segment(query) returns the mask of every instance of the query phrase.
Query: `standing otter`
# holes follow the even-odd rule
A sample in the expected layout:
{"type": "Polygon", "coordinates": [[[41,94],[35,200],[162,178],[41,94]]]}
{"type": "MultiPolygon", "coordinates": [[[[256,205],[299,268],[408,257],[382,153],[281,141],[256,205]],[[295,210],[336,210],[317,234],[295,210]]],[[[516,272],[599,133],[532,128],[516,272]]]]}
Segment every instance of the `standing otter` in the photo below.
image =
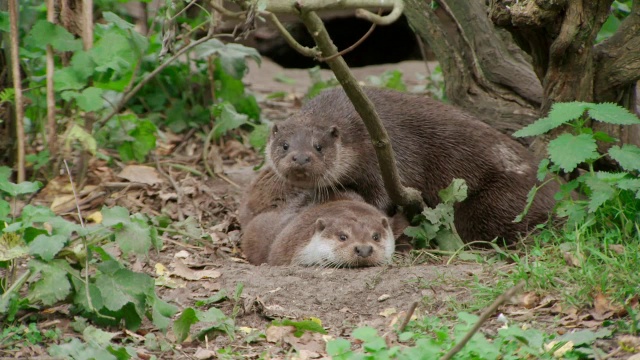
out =
{"type": "MultiPolygon", "coordinates": [[[[426,97],[383,89],[365,88],[366,94],[372,101],[389,135],[396,156],[398,169],[403,185],[419,189],[427,205],[433,207],[439,203],[438,191],[448,186],[455,177],[465,179],[468,186],[468,198],[455,206],[455,226],[463,241],[490,240],[499,237],[511,242],[535,225],[546,221],[554,204],[553,195],[559,186],[552,182],[539,190],[527,216],[519,224],[512,221],[525,207],[528,191],[538,183],[536,176],[537,165],[532,155],[517,142],[461,110],[426,97]]],[[[351,189],[362,195],[367,202],[390,214],[394,207],[385,190],[374,149],[363,122],[341,88],[334,88],[323,92],[305,104],[298,113],[278,124],[273,126],[266,152],[268,166],[282,182],[298,188],[311,189],[318,195],[341,189],[351,189]]]]}
{"type": "Polygon", "coordinates": [[[336,200],[318,204],[313,204],[305,207],[298,213],[299,209],[284,207],[277,211],[269,211],[258,215],[248,224],[243,235],[242,244],[243,250],[248,261],[253,264],[258,265],[266,262],[270,265],[286,265],[356,267],[381,265],[390,262],[394,253],[395,240],[390,221],[381,211],[366,203],[355,200],[336,200]]]}

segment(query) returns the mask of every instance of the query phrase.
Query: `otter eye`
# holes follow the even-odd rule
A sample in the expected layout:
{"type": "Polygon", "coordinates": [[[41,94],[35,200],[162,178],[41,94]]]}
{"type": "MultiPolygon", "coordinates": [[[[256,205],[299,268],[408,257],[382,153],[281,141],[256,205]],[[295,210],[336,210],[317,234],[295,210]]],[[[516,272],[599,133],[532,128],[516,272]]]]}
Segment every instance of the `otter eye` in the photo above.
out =
{"type": "Polygon", "coordinates": [[[348,235],[342,234],[339,236],[339,240],[342,241],[346,241],[348,237],[346,236],[348,235]]]}
{"type": "Polygon", "coordinates": [[[285,142],[285,143],[282,144],[283,151],[284,149],[285,151],[288,150],[289,146],[289,144],[285,142]]]}
{"type": "Polygon", "coordinates": [[[316,144],[315,147],[315,149],[319,152],[323,151],[322,150],[322,146],[320,144],[316,144]]]}
{"type": "Polygon", "coordinates": [[[380,239],[380,235],[378,233],[374,233],[372,237],[373,240],[375,241],[379,241],[380,239]]]}

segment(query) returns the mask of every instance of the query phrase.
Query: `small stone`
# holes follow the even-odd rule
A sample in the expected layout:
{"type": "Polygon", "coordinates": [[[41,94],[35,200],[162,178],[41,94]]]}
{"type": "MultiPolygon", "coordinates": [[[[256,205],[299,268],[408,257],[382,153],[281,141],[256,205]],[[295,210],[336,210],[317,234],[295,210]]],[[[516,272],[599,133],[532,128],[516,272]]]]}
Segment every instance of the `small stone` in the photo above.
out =
{"type": "Polygon", "coordinates": [[[390,298],[390,295],[386,294],[384,294],[382,295],[378,298],[379,303],[380,302],[382,302],[390,298]]]}

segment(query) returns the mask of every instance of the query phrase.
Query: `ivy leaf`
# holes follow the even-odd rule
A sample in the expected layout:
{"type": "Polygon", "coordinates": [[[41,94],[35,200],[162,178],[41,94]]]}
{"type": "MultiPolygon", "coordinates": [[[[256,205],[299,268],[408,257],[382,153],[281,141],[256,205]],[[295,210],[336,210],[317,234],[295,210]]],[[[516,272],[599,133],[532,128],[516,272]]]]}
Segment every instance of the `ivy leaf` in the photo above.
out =
{"type": "Polygon", "coordinates": [[[71,287],[67,276],[69,265],[66,260],[54,260],[47,263],[37,260],[33,260],[29,262],[29,266],[33,273],[40,273],[41,278],[31,285],[28,297],[33,301],[40,301],[46,306],[52,305],[58,301],[64,300],[70,293],[71,287]]]}
{"type": "Polygon", "coordinates": [[[33,47],[45,50],[47,45],[52,45],[53,48],[59,51],[77,51],[81,50],[83,46],[81,40],[76,38],[64,28],[44,20],[38,20],[28,33],[24,40],[25,47],[33,47]]]}
{"type": "Polygon", "coordinates": [[[588,134],[573,135],[564,133],[548,143],[548,151],[551,161],[560,166],[564,171],[569,172],[573,171],[579,164],[598,157],[596,142],[592,135],[588,134]]]}
{"type": "Polygon", "coordinates": [[[526,127],[517,131],[512,135],[515,137],[522,137],[540,135],[545,133],[583,115],[584,111],[589,108],[590,104],[582,102],[570,102],[568,103],[557,103],[553,104],[551,110],[547,116],[547,117],[539,119],[526,127]]]}
{"type": "Polygon", "coordinates": [[[622,147],[614,146],[609,149],[609,155],[620,164],[621,167],[628,171],[640,170],[640,148],[634,145],[628,144],[624,144],[622,147]]]}
{"type": "Polygon", "coordinates": [[[103,225],[114,228],[115,238],[117,243],[125,255],[132,253],[141,254],[147,254],[151,246],[151,236],[148,224],[141,220],[136,218],[132,219],[129,217],[129,213],[127,209],[122,207],[117,206],[110,209],[105,207],[102,211],[103,219],[103,225]]]}
{"type": "Polygon", "coordinates": [[[615,193],[615,190],[610,184],[596,176],[585,176],[584,181],[591,191],[589,204],[588,207],[588,212],[591,213],[595,212],[598,208],[608,200],[612,198],[615,193]]]}
{"type": "Polygon", "coordinates": [[[55,256],[66,244],[67,238],[61,235],[56,235],[50,236],[42,234],[36,237],[29,245],[29,251],[31,255],[37,256],[46,261],[51,261],[55,256]]]}
{"type": "Polygon", "coordinates": [[[215,105],[212,110],[215,118],[215,123],[214,138],[217,139],[230,130],[235,129],[246,123],[248,119],[247,115],[239,114],[235,109],[233,105],[228,102],[226,102],[215,105]]]}
{"type": "Polygon", "coordinates": [[[596,120],[607,123],[621,125],[627,125],[640,124],[640,119],[626,109],[614,103],[600,103],[592,106],[592,107],[589,111],[589,115],[596,120]]]}
{"type": "Polygon", "coordinates": [[[192,325],[198,322],[195,310],[193,308],[187,307],[182,313],[179,318],[174,321],[173,326],[173,331],[176,337],[177,343],[182,343],[189,335],[190,329],[192,325]]]}

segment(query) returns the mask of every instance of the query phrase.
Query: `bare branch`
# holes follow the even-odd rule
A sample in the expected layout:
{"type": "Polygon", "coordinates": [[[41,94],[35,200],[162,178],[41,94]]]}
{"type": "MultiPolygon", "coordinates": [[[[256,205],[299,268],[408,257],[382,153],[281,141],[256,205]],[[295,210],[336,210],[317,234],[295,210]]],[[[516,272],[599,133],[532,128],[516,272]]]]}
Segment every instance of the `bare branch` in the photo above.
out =
{"type": "MultiPolygon", "coordinates": [[[[305,2],[304,7],[305,11],[321,11],[341,9],[375,8],[392,9],[399,1],[399,3],[403,2],[399,0],[354,0],[346,1],[324,0],[313,1],[305,2]]],[[[268,2],[266,11],[279,14],[290,14],[299,15],[299,0],[272,0],[268,2]]]]}
{"type": "Polygon", "coordinates": [[[23,120],[24,116],[20,70],[20,61],[18,47],[18,39],[19,35],[18,28],[18,0],[9,0],[10,34],[10,53],[12,66],[13,84],[15,92],[15,112],[16,116],[15,120],[17,151],[17,183],[25,181],[25,137],[23,120]]]}
{"type": "Polygon", "coordinates": [[[392,11],[388,15],[382,16],[373,13],[365,9],[361,8],[357,9],[355,13],[356,17],[364,19],[378,25],[388,25],[394,22],[402,15],[404,8],[404,0],[395,0],[392,11]]]}
{"type": "Polygon", "coordinates": [[[384,184],[388,194],[394,203],[404,207],[410,211],[419,212],[425,207],[420,192],[415,189],[406,187],[401,184],[397,169],[395,156],[387,133],[372,103],[366,96],[351,73],[344,59],[340,56],[331,58],[337,53],[337,49],[332,42],[319,16],[313,11],[301,8],[301,19],[321,51],[323,56],[330,59],[327,63],[344,89],[348,97],[363,121],[371,138],[375,150],[384,184]]]}
{"type": "Polygon", "coordinates": [[[287,43],[295,50],[303,56],[314,57],[314,58],[319,57],[319,52],[315,49],[309,48],[302,45],[296,41],[293,37],[286,29],[278,19],[274,13],[264,11],[260,14],[267,16],[277,29],[284,38],[287,43]]]}

